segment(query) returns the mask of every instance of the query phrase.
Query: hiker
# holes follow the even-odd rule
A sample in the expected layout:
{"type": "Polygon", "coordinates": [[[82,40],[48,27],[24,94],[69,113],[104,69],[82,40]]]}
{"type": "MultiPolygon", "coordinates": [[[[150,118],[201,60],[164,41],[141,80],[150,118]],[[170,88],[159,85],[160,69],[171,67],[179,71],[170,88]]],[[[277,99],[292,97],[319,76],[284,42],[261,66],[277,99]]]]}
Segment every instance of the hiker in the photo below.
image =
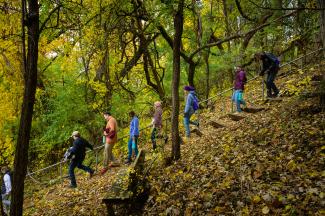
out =
{"type": "Polygon", "coordinates": [[[261,60],[263,64],[262,70],[259,75],[263,77],[266,72],[267,76],[266,81],[267,91],[267,97],[277,97],[279,93],[279,91],[274,82],[276,76],[278,71],[279,71],[279,65],[280,63],[277,57],[271,53],[261,52],[255,54],[255,59],[257,60],[261,60]],[[273,95],[272,93],[273,90],[273,95]]]}
{"type": "Polygon", "coordinates": [[[70,186],[72,188],[76,188],[77,186],[75,177],[74,170],[76,167],[85,171],[89,173],[91,178],[94,173],[94,170],[93,170],[89,167],[82,164],[85,158],[86,152],[86,148],[91,148],[89,149],[93,150],[93,147],[88,141],[81,137],[79,132],[78,131],[74,131],[71,136],[74,140],[73,142],[73,146],[70,151],[71,153],[68,158],[73,160],[71,160],[71,162],[69,166],[69,174],[71,183],[70,186]]]}
{"type": "Polygon", "coordinates": [[[236,111],[240,113],[241,112],[242,112],[240,105],[243,104],[245,107],[246,105],[246,104],[243,98],[243,95],[244,87],[247,81],[246,74],[246,72],[240,67],[236,67],[235,69],[236,73],[234,83],[234,92],[232,98],[232,99],[236,104],[236,111]]]}
{"type": "Polygon", "coordinates": [[[130,111],[132,112],[129,112],[129,117],[131,118],[130,127],[130,137],[128,143],[128,157],[126,162],[124,163],[129,164],[130,164],[132,160],[131,158],[132,156],[132,152],[134,151],[136,157],[138,154],[138,146],[137,148],[139,133],[139,120],[134,111],[130,111]]]}
{"type": "Polygon", "coordinates": [[[8,215],[9,215],[11,200],[10,202],[10,198],[12,187],[12,176],[9,168],[8,167],[4,167],[1,169],[2,175],[3,173],[3,178],[1,190],[1,194],[3,207],[4,212],[8,215]]]}
{"type": "MultiPolygon", "coordinates": [[[[154,113],[153,118],[151,123],[153,127],[151,134],[151,138],[153,150],[155,150],[157,146],[156,143],[156,138],[163,138],[162,131],[162,113],[163,113],[162,109],[162,105],[160,101],[156,101],[154,104],[154,113]]],[[[168,140],[168,136],[165,136],[164,140],[165,144],[166,144],[168,140]]]]}
{"type": "Polygon", "coordinates": [[[103,133],[106,138],[105,142],[104,155],[103,169],[101,170],[101,174],[103,174],[108,170],[108,166],[112,167],[113,165],[114,167],[115,158],[114,158],[112,150],[114,145],[117,141],[117,123],[115,118],[108,112],[104,112],[103,115],[106,121],[107,121],[106,126],[103,133]],[[110,164],[108,163],[111,162],[110,164]]]}
{"type": "Polygon", "coordinates": [[[198,108],[198,100],[195,92],[195,88],[191,86],[186,86],[184,87],[184,91],[186,98],[186,103],[184,111],[184,125],[186,133],[186,137],[189,138],[190,136],[190,124],[197,125],[195,126],[199,127],[199,123],[198,121],[194,121],[196,122],[190,120],[191,116],[195,113],[198,108]]]}

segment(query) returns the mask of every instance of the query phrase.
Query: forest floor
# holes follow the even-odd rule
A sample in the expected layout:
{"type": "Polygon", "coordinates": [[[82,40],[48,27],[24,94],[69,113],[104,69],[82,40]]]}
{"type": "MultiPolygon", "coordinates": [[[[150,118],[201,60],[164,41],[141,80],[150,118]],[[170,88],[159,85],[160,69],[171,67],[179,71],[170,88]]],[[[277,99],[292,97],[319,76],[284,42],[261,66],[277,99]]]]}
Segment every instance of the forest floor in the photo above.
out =
{"type": "MultiPolygon", "coordinates": [[[[181,159],[168,165],[164,164],[164,153],[158,153],[158,158],[155,162],[148,177],[151,187],[149,196],[144,208],[143,215],[315,215],[325,215],[325,176],[324,165],[325,145],[325,130],[324,112],[319,105],[319,98],[316,93],[318,89],[311,80],[316,75],[322,73],[313,67],[309,67],[303,71],[303,78],[301,71],[282,79],[281,84],[282,97],[278,100],[254,102],[254,105],[265,109],[256,113],[244,113],[239,115],[246,117],[238,121],[233,121],[227,117],[220,118],[215,111],[205,111],[200,116],[202,137],[194,135],[181,145],[181,159]],[[216,129],[208,123],[212,121],[222,124],[226,127],[216,129]]],[[[106,215],[106,210],[101,201],[114,179],[120,167],[115,167],[104,175],[96,175],[89,180],[86,174],[77,175],[78,189],[67,189],[68,181],[48,187],[33,194],[32,198],[26,198],[24,206],[24,215],[106,215]]],[[[165,153],[169,154],[171,145],[170,141],[165,147],[165,153]]],[[[147,158],[148,164],[155,155],[149,153],[147,158]]]]}

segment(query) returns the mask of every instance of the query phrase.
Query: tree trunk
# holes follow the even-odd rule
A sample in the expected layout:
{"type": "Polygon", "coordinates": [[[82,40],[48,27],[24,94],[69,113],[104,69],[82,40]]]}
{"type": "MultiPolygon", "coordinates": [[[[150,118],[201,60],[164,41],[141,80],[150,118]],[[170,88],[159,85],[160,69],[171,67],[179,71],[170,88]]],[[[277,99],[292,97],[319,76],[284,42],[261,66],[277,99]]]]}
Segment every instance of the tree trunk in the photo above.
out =
{"type": "Polygon", "coordinates": [[[28,7],[29,11],[27,23],[28,23],[28,50],[26,68],[24,68],[25,76],[25,84],[24,95],[21,114],[20,123],[15,153],[14,168],[13,184],[12,191],[12,202],[10,214],[12,216],[18,216],[22,215],[23,211],[24,182],[27,170],[28,160],[28,152],[32,119],[33,109],[34,104],[35,100],[35,96],[37,81],[37,70],[38,52],[39,30],[39,8],[37,0],[28,0],[28,7]]]}
{"type": "Polygon", "coordinates": [[[188,61],[189,65],[188,80],[189,85],[195,87],[194,80],[194,76],[195,72],[196,64],[195,62],[191,60],[189,63],[188,61]]]}
{"type": "MultiPolygon", "coordinates": [[[[325,56],[325,10],[320,10],[320,35],[322,42],[323,52],[324,58],[325,56]]],[[[325,1],[323,0],[318,0],[318,4],[319,8],[325,8],[325,1]]]]}
{"type": "MultiPolygon", "coordinates": [[[[226,32],[226,37],[229,37],[230,35],[230,31],[228,18],[227,5],[227,1],[225,0],[223,0],[223,10],[225,22],[226,32]]],[[[230,41],[228,41],[227,44],[228,52],[230,52],[230,41]]]]}
{"type": "Polygon", "coordinates": [[[162,83],[154,64],[151,58],[149,51],[147,50],[144,54],[143,58],[144,66],[144,70],[147,83],[148,87],[149,86],[158,94],[161,101],[165,102],[165,94],[162,83]],[[149,67],[150,66],[155,82],[154,84],[151,80],[151,79],[149,67]]]}
{"type": "MultiPolygon", "coordinates": [[[[209,60],[210,53],[210,49],[209,47],[207,51],[204,55],[204,59],[206,67],[206,92],[205,99],[208,99],[209,98],[210,82],[209,83],[210,75],[209,60]]],[[[207,103],[208,105],[208,100],[207,103]]]]}
{"type": "Polygon", "coordinates": [[[173,66],[172,89],[172,119],[171,117],[172,125],[172,153],[171,158],[174,160],[178,160],[180,157],[180,143],[178,119],[179,113],[179,93],[180,71],[180,55],[181,41],[183,29],[183,16],[184,0],[180,0],[178,4],[178,8],[174,17],[174,26],[175,32],[173,44],[173,66]]]}
{"type": "Polygon", "coordinates": [[[162,78],[160,77],[156,67],[152,59],[149,51],[147,49],[147,53],[148,62],[152,70],[153,77],[155,81],[157,88],[157,92],[159,96],[160,100],[165,102],[165,93],[163,85],[162,78]]]}
{"type": "Polygon", "coordinates": [[[105,107],[111,108],[110,105],[112,104],[110,104],[113,94],[113,87],[111,82],[110,71],[110,67],[109,62],[110,54],[109,45],[107,44],[105,55],[105,67],[104,74],[106,90],[107,90],[105,94],[105,107]]]}

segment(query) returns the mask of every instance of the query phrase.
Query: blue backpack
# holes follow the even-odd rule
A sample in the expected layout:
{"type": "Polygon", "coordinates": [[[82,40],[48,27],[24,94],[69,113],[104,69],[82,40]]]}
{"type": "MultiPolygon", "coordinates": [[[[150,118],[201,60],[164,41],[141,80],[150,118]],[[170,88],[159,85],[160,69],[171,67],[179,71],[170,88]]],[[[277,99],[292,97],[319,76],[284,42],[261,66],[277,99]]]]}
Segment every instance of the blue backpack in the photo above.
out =
{"type": "Polygon", "coordinates": [[[194,94],[193,97],[193,106],[192,104],[194,111],[195,111],[199,109],[199,103],[198,99],[194,94]]]}
{"type": "Polygon", "coordinates": [[[265,54],[270,58],[268,59],[271,59],[276,65],[277,66],[279,67],[280,66],[280,62],[278,58],[274,55],[274,54],[270,53],[265,54]]]}

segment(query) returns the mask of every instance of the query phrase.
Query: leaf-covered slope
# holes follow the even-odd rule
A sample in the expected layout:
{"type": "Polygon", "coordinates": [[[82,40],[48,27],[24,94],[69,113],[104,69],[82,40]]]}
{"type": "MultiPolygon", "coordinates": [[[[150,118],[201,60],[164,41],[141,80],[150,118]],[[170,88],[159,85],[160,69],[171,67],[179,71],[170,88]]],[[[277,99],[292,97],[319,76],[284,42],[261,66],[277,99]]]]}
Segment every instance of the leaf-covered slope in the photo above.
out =
{"type": "MultiPolygon", "coordinates": [[[[243,114],[246,118],[237,122],[232,122],[227,119],[223,119],[223,123],[229,127],[218,129],[211,127],[202,129],[204,136],[200,138],[193,138],[182,146],[182,159],[170,167],[153,170],[151,182],[152,191],[145,211],[147,215],[165,214],[170,215],[260,215],[264,214],[275,215],[281,214],[288,215],[323,215],[325,206],[324,197],[325,182],[324,159],[324,114],[318,106],[320,100],[316,97],[309,98],[305,96],[308,92],[316,90],[305,79],[309,80],[308,76],[300,80],[294,76],[290,78],[298,80],[294,86],[290,80],[292,92],[299,94],[298,96],[284,97],[282,101],[272,101],[263,105],[267,109],[255,114],[243,114]]],[[[209,120],[221,121],[214,117],[215,113],[205,113],[209,120]]],[[[288,94],[287,85],[283,85],[283,89],[288,94]]]]}
{"type": "MultiPolygon", "coordinates": [[[[204,135],[200,137],[194,136],[181,145],[182,158],[168,167],[161,166],[165,162],[158,157],[148,177],[151,187],[150,196],[144,209],[144,215],[227,215],[240,214],[247,215],[276,214],[319,215],[324,214],[324,144],[324,114],[318,106],[318,97],[309,97],[308,92],[314,92],[315,88],[310,84],[310,77],[318,71],[308,70],[308,75],[300,79],[297,74],[281,80],[283,84],[281,90],[292,97],[283,97],[281,101],[273,101],[258,105],[266,109],[255,114],[243,113],[245,118],[236,122],[226,117],[219,119],[219,112],[204,112],[201,116],[201,130],[204,135]],[[221,123],[227,127],[217,129],[207,123],[211,121],[221,123]]],[[[50,187],[35,193],[32,200],[27,199],[25,203],[25,215],[105,215],[105,208],[101,201],[113,180],[116,173],[120,168],[113,168],[111,172],[101,176],[97,175],[88,181],[86,174],[78,177],[78,189],[74,190],[67,188],[68,181],[50,187]]],[[[169,155],[170,142],[164,152],[169,155]]],[[[151,164],[152,155],[148,154],[147,158],[151,164]]]]}

